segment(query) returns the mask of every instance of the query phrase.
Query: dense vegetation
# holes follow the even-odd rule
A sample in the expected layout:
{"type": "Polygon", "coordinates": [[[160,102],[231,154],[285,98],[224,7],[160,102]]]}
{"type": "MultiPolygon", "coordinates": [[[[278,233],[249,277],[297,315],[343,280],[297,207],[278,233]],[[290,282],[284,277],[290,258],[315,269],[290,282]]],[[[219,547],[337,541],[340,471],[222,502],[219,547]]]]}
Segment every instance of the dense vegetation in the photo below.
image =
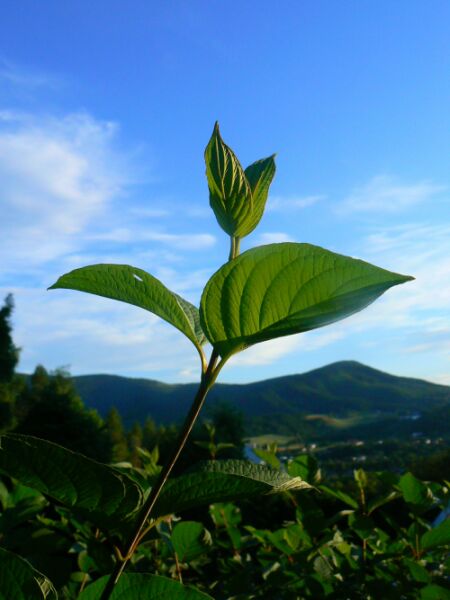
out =
{"type": "MultiPolygon", "coordinates": [[[[174,514],[161,515],[147,532],[132,560],[127,581],[135,584],[140,573],[150,572],[173,579],[174,587],[165,589],[167,598],[177,598],[176,581],[194,585],[208,596],[195,595],[191,598],[300,600],[304,598],[369,599],[450,599],[449,567],[450,519],[444,520],[439,516],[448,503],[449,484],[426,484],[407,473],[400,477],[387,472],[370,475],[361,470],[355,471],[354,482],[343,491],[322,480],[315,461],[305,454],[289,462],[288,473],[294,476],[299,475],[315,487],[308,492],[285,491],[280,496],[268,495],[239,502],[206,502],[204,509],[179,506],[174,514]]],[[[38,571],[41,584],[48,578],[56,588],[60,598],[75,599],[83,589],[82,600],[94,598],[95,587],[85,587],[109,573],[121,543],[121,532],[109,533],[104,515],[92,514],[86,521],[86,511],[75,501],[61,498],[60,493],[47,479],[44,486],[35,478],[32,490],[4,477],[0,487],[2,560],[10,560],[13,568],[17,554],[23,557],[38,571]]],[[[142,454],[143,468],[134,470],[124,464],[121,469],[142,486],[151,484],[158,470],[155,452],[142,454]]],[[[40,596],[31,591],[29,596],[3,596],[9,599],[22,597],[31,600],[40,596]]],[[[2,457],[0,467],[12,471],[2,457]]],[[[31,484],[32,476],[22,473],[22,477],[31,484]]],[[[8,583],[3,575],[3,594],[8,583]]],[[[81,485],[73,478],[74,487],[81,485]]]]}

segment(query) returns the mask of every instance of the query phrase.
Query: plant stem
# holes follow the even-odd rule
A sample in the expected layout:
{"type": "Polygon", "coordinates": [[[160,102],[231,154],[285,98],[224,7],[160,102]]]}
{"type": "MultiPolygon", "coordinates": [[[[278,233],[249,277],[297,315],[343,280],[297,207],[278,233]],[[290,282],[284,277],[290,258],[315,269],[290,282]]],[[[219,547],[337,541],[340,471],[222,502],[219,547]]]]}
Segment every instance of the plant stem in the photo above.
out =
{"type": "Polygon", "coordinates": [[[240,249],[240,237],[234,236],[230,236],[230,244],[229,261],[233,260],[235,258],[239,255],[240,249]]]}
{"type": "Polygon", "coordinates": [[[215,381],[220,370],[224,363],[223,359],[218,365],[219,355],[213,350],[207,369],[202,375],[201,381],[197,392],[179,435],[177,443],[172,454],[162,470],[154,486],[141,511],[125,551],[123,561],[118,561],[107,583],[99,600],[109,600],[114,588],[126,566],[134,553],[141,539],[141,534],[144,529],[159,496],[167,480],[183,449],[195,423],[206,398],[207,393],[215,381]]]}

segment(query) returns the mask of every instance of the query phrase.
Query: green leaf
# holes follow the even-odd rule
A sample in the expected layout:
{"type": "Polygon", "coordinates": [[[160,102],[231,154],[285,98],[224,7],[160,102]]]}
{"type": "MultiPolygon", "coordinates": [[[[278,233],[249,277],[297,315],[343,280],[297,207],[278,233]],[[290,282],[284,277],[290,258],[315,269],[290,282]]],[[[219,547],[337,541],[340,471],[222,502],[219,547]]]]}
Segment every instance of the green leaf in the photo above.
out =
{"type": "Polygon", "coordinates": [[[414,512],[419,513],[424,512],[433,502],[432,496],[427,486],[410,473],[407,473],[400,478],[398,485],[403,495],[405,502],[410,505],[411,508],[414,512]]]}
{"type": "MultiPolygon", "coordinates": [[[[136,573],[122,574],[111,595],[109,600],[213,600],[211,596],[195,589],[189,586],[185,586],[178,582],[168,578],[155,575],[136,573]]],[[[77,600],[98,600],[110,576],[104,576],[86,588],[79,596],[77,600]]]]}
{"type": "Polygon", "coordinates": [[[216,122],[211,138],[205,150],[206,173],[209,189],[210,203],[219,224],[225,232],[232,236],[242,237],[246,234],[246,225],[253,206],[251,189],[241,165],[234,153],[223,141],[220,134],[218,122],[216,122]]]}
{"type": "Polygon", "coordinates": [[[126,265],[98,264],[73,270],[62,276],[48,289],[68,289],[81,291],[120,301],[137,306],[155,314],[174,326],[188,337],[201,353],[201,345],[205,343],[206,339],[201,329],[198,309],[193,305],[168,289],[157,279],[141,269],[126,265]]]}
{"type": "Polygon", "coordinates": [[[255,162],[245,169],[245,175],[250,186],[252,194],[253,208],[247,220],[247,224],[245,235],[247,235],[257,226],[263,215],[266,203],[270,185],[276,172],[275,159],[275,154],[267,158],[259,160],[255,162]]]}
{"type": "Polygon", "coordinates": [[[201,299],[200,317],[203,331],[222,357],[227,357],[256,343],[317,328],[335,322],[359,311],[371,303],[390,287],[408,281],[412,278],[387,271],[360,260],[340,255],[310,244],[282,243],[258,247],[247,251],[218,270],[207,283],[201,299]]]}
{"type": "Polygon", "coordinates": [[[292,459],[287,465],[287,470],[290,476],[298,476],[311,483],[317,483],[320,478],[320,474],[317,460],[314,456],[306,454],[302,455],[299,455],[292,459]]]}
{"type": "Polygon", "coordinates": [[[0,600],[57,600],[57,594],[51,582],[41,573],[32,567],[30,563],[21,557],[15,554],[0,548],[0,600]]]}
{"type": "Polygon", "coordinates": [[[421,600],[450,600],[450,589],[442,587],[442,586],[434,584],[430,584],[421,589],[421,594],[420,596],[421,600]]]}
{"type": "Polygon", "coordinates": [[[162,516],[183,511],[195,507],[216,502],[223,502],[232,501],[256,495],[294,490],[306,489],[312,487],[298,477],[292,478],[287,474],[263,465],[257,465],[247,461],[233,460],[225,460],[223,461],[211,461],[200,464],[195,470],[167,482],[157,502],[153,513],[154,517],[162,516]]]}
{"type": "Polygon", "coordinates": [[[347,494],[339,490],[334,490],[324,485],[320,485],[319,489],[328,495],[335,498],[339,500],[356,510],[359,506],[357,501],[347,494]]]}
{"type": "Polygon", "coordinates": [[[320,577],[326,581],[332,579],[333,575],[333,570],[329,562],[325,557],[321,556],[317,556],[314,560],[313,564],[314,570],[320,577]]]}
{"type": "Polygon", "coordinates": [[[254,449],[253,451],[255,455],[266,463],[266,464],[275,469],[280,469],[281,463],[279,459],[277,458],[276,453],[269,450],[258,448],[260,449],[254,449]]]}
{"type": "Polygon", "coordinates": [[[371,499],[367,505],[367,512],[370,516],[373,511],[374,511],[384,505],[399,498],[402,495],[396,491],[392,491],[385,495],[371,499]]]}
{"type": "Polygon", "coordinates": [[[41,492],[50,496],[62,504],[88,512],[96,522],[112,516],[118,522],[138,509],[142,503],[142,493],[140,488],[127,476],[106,465],[102,464],[50,442],[29,436],[14,434],[6,434],[0,437],[0,471],[41,492]]]}
{"type": "Polygon", "coordinates": [[[439,546],[443,546],[450,545],[450,520],[448,517],[439,525],[424,534],[421,539],[421,546],[423,550],[427,550],[439,546]]]}
{"type": "Polygon", "coordinates": [[[171,535],[171,541],[173,548],[181,562],[188,562],[192,560],[205,552],[211,542],[210,538],[201,522],[189,521],[183,521],[176,524],[171,535]]]}
{"type": "Polygon", "coordinates": [[[413,579],[421,583],[427,583],[431,581],[431,577],[427,570],[420,564],[416,561],[409,559],[403,559],[403,564],[406,565],[413,579]]]}

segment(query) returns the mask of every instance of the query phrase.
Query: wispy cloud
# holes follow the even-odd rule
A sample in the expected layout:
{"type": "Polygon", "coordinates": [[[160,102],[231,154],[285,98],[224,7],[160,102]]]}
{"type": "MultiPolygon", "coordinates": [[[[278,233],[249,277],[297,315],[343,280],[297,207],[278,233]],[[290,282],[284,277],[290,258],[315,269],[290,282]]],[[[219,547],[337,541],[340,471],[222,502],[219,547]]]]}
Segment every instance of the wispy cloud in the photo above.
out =
{"type": "MultiPolygon", "coordinates": [[[[12,288],[16,301],[16,313],[20,315],[14,333],[16,344],[22,347],[21,358],[21,369],[29,372],[46,356],[45,364],[50,370],[66,364],[77,374],[96,372],[118,372],[130,375],[164,373],[167,379],[173,379],[180,370],[200,368],[194,347],[184,336],[151,313],[126,304],[90,295],[58,290],[50,292],[24,288],[12,288]]],[[[186,380],[186,373],[178,377],[186,380]]]]}
{"type": "Polygon", "coordinates": [[[257,244],[259,245],[276,243],[289,242],[294,240],[289,234],[282,232],[267,232],[259,235],[257,239],[257,244]]]}
{"type": "Polygon", "coordinates": [[[233,356],[230,360],[230,367],[253,366],[267,365],[275,363],[286,355],[296,352],[309,352],[321,349],[336,342],[344,337],[344,331],[341,329],[330,328],[325,330],[313,331],[291,336],[280,338],[255,345],[236,356],[236,362],[233,356]]]}
{"type": "Polygon", "coordinates": [[[78,247],[77,237],[99,219],[112,199],[121,194],[125,186],[129,184],[131,175],[124,159],[113,150],[113,141],[117,128],[114,123],[97,121],[87,114],[72,114],[60,119],[46,118],[10,113],[5,127],[0,128],[0,177],[3,185],[0,194],[3,218],[0,224],[0,253],[3,270],[29,268],[58,258],[78,247]]]}
{"type": "Polygon", "coordinates": [[[254,366],[271,364],[283,356],[298,348],[301,342],[298,336],[289,336],[291,337],[282,338],[260,343],[231,358],[229,362],[229,367],[254,366]]]}
{"type": "Polygon", "coordinates": [[[11,61],[4,58],[0,58],[0,79],[10,84],[16,88],[26,88],[33,89],[41,87],[49,87],[53,88],[61,84],[61,80],[52,75],[34,70],[27,69],[11,61]]]}
{"type": "Polygon", "coordinates": [[[132,228],[121,228],[102,233],[95,233],[89,236],[92,240],[100,240],[123,244],[131,241],[135,242],[157,242],[168,245],[179,250],[199,250],[212,247],[216,242],[215,236],[206,233],[192,234],[173,234],[157,231],[152,231],[145,228],[141,228],[138,224],[132,228]]]}
{"type": "Polygon", "coordinates": [[[354,189],[342,202],[336,209],[338,213],[396,213],[418,204],[435,200],[438,195],[448,187],[428,181],[424,181],[409,183],[404,183],[389,175],[378,175],[365,184],[354,189]]]}
{"type": "Polygon", "coordinates": [[[267,211],[287,212],[291,212],[294,210],[301,210],[314,205],[318,202],[325,199],[327,197],[323,195],[299,196],[279,196],[270,196],[267,203],[267,211]]]}

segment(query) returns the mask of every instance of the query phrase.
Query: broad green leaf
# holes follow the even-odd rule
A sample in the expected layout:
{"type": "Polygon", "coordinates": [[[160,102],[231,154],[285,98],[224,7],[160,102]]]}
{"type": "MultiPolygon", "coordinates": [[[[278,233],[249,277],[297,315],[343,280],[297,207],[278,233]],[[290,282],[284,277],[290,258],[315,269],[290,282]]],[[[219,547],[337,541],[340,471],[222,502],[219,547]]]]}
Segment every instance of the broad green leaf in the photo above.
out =
{"type": "Polygon", "coordinates": [[[320,485],[319,489],[328,495],[337,499],[341,501],[349,506],[354,509],[358,509],[358,502],[350,496],[344,492],[337,490],[332,489],[324,485],[320,485]]]}
{"type": "Polygon", "coordinates": [[[219,224],[225,232],[232,236],[243,237],[246,233],[246,224],[252,211],[252,192],[242,167],[234,153],[223,141],[220,134],[218,123],[216,123],[210,140],[205,150],[206,173],[209,189],[210,203],[219,224]]]}
{"type": "Polygon", "coordinates": [[[48,289],[68,289],[81,291],[120,301],[137,306],[155,314],[174,326],[188,337],[200,352],[202,344],[207,341],[201,329],[198,309],[193,305],[168,289],[157,279],[143,270],[128,265],[98,264],[73,270],[62,276],[48,289]]]}
{"type": "Polygon", "coordinates": [[[57,594],[52,584],[43,574],[38,571],[27,561],[21,557],[0,547],[0,600],[57,600],[57,594]]]}
{"type": "Polygon", "coordinates": [[[407,473],[400,478],[398,485],[403,495],[405,502],[410,505],[411,509],[416,513],[420,513],[426,510],[432,504],[433,499],[429,489],[423,482],[419,480],[410,473],[407,473]]]}
{"type": "Polygon", "coordinates": [[[270,157],[256,161],[245,169],[245,175],[250,186],[252,195],[252,210],[247,219],[245,235],[247,235],[257,226],[263,215],[266,203],[270,185],[276,172],[275,161],[275,154],[270,157]]]}
{"type": "Polygon", "coordinates": [[[435,584],[430,584],[421,589],[420,594],[421,600],[450,600],[450,588],[445,588],[439,585],[435,584]]]}
{"type": "Polygon", "coordinates": [[[450,545],[450,520],[448,517],[439,525],[424,534],[421,539],[421,546],[423,550],[427,550],[439,546],[450,545]]]}
{"type": "Polygon", "coordinates": [[[298,476],[311,483],[317,483],[320,479],[320,472],[317,460],[314,456],[308,454],[298,455],[287,463],[287,470],[290,476],[298,476]]]}
{"type": "Polygon", "coordinates": [[[269,450],[263,449],[254,449],[253,451],[255,455],[266,463],[266,464],[275,469],[280,469],[281,465],[280,460],[277,458],[276,453],[269,450]]]}
{"type": "Polygon", "coordinates": [[[68,506],[88,512],[96,522],[111,516],[117,522],[136,511],[142,505],[142,493],[140,488],[127,476],[106,465],[102,464],[50,442],[29,436],[14,434],[6,434],[0,437],[0,471],[68,506]]]}
{"type": "Polygon", "coordinates": [[[326,581],[332,579],[333,575],[333,570],[330,564],[329,560],[322,556],[317,556],[313,562],[314,570],[318,575],[326,581]]]}
{"type": "Polygon", "coordinates": [[[403,559],[403,564],[406,565],[410,573],[414,580],[423,583],[430,583],[431,577],[427,570],[418,562],[407,558],[403,559]]]}
{"type": "Polygon", "coordinates": [[[223,502],[232,501],[256,495],[294,490],[306,489],[312,487],[298,477],[292,478],[287,474],[263,465],[257,465],[247,461],[233,460],[226,460],[222,461],[213,461],[202,463],[193,471],[168,481],[163,490],[157,502],[153,513],[154,517],[162,516],[183,511],[195,507],[216,502],[223,502]]]}
{"type": "MultiPolygon", "coordinates": [[[[122,574],[111,595],[109,600],[213,600],[212,597],[190,586],[185,586],[174,580],[165,577],[154,575],[138,573],[125,573],[122,574]]],[[[79,595],[78,600],[98,600],[110,576],[104,576],[89,586],[79,595]]]]}
{"type": "Polygon", "coordinates": [[[201,299],[200,317],[203,331],[222,357],[227,357],[256,343],[321,327],[344,318],[366,307],[390,287],[408,281],[412,278],[387,271],[360,260],[340,255],[310,244],[282,243],[258,247],[247,251],[218,270],[207,283],[201,299]]]}
{"type": "Polygon", "coordinates": [[[181,562],[189,562],[205,552],[211,543],[211,539],[204,527],[201,523],[193,521],[183,521],[176,524],[170,538],[173,548],[181,562]]]}

